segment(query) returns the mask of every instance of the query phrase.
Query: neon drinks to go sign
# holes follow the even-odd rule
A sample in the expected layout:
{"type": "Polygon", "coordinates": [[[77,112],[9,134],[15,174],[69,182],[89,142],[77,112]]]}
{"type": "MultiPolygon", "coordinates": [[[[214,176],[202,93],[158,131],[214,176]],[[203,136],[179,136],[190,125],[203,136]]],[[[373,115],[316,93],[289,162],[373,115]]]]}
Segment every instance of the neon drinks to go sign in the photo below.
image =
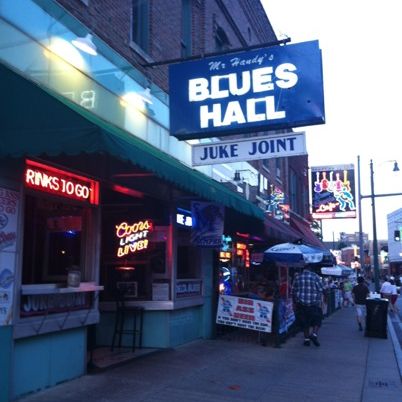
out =
{"type": "Polygon", "coordinates": [[[94,180],[69,172],[30,160],[26,160],[25,176],[24,181],[26,186],[31,188],[72,199],[81,201],[96,205],[99,203],[99,183],[94,180]]]}
{"type": "Polygon", "coordinates": [[[123,222],[117,225],[116,226],[116,235],[119,240],[119,246],[117,250],[117,257],[123,257],[131,253],[134,253],[141,250],[147,249],[149,244],[148,236],[149,232],[153,230],[153,223],[149,220],[144,220],[146,221],[141,221],[130,224],[126,222],[123,222]]]}

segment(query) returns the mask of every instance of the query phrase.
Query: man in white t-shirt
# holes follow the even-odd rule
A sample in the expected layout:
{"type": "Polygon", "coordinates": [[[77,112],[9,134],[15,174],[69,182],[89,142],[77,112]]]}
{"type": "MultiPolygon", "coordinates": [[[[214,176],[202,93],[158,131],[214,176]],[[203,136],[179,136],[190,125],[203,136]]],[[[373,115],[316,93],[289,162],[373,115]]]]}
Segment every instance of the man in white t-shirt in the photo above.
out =
{"type": "Polygon", "coordinates": [[[383,283],[381,287],[380,292],[382,298],[388,299],[390,305],[391,303],[392,287],[392,286],[388,279],[386,279],[383,283]]]}

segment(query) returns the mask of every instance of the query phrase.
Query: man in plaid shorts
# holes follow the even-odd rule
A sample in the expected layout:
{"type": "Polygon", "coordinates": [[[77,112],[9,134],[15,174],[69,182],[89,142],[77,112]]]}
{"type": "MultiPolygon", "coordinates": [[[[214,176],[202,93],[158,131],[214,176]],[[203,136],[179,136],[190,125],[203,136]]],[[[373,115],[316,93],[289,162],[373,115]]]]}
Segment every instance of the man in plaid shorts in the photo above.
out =
{"type": "Polygon", "coordinates": [[[323,286],[321,279],[316,273],[312,272],[311,268],[308,264],[304,269],[302,273],[295,276],[292,287],[292,295],[297,324],[304,330],[304,346],[310,346],[310,340],[316,347],[320,346],[318,339],[318,331],[321,325],[322,319],[322,311],[321,306],[322,302],[323,286]]]}

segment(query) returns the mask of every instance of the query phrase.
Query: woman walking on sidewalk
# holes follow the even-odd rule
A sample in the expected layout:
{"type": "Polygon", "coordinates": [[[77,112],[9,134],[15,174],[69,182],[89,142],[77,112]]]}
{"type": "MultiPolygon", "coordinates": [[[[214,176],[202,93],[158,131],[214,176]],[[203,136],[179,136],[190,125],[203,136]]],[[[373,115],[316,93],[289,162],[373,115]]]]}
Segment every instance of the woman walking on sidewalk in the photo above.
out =
{"type": "Polygon", "coordinates": [[[363,277],[359,276],[357,279],[358,284],[353,287],[352,292],[353,300],[355,305],[356,311],[356,315],[359,331],[363,331],[363,323],[365,319],[366,313],[366,299],[369,295],[370,292],[365,282],[363,277]]]}

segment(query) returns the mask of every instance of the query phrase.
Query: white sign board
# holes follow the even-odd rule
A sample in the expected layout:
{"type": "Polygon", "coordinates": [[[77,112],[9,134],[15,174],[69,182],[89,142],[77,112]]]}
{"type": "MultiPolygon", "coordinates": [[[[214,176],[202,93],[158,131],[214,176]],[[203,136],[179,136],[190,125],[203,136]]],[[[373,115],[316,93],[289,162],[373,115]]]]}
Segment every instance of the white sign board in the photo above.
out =
{"type": "Polygon", "coordinates": [[[276,135],[218,142],[197,144],[192,146],[192,165],[195,166],[217,164],[263,159],[294,156],[307,154],[305,136],[303,131],[298,133],[289,133],[285,135],[276,135]]]}
{"type": "Polygon", "coordinates": [[[217,324],[229,325],[264,332],[272,332],[272,323],[273,303],[265,301],[232,296],[220,295],[219,300],[216,321],[217,324]]]}
{"type": "Polygon", "coordinates": [[[17,223],[19,208],[19,193],[0,187],[0,326],[8,325],[12,325],[13,301],[13,297],[15,281],[16,241],[17,243],[17,223]]]}
{"type": "Polygon", "coordinates": [[[158,283],[154,282],[153,284],[152,282],[152,300],[155,301],[168,301],[169,299],[169,283],[158,283]]]}

